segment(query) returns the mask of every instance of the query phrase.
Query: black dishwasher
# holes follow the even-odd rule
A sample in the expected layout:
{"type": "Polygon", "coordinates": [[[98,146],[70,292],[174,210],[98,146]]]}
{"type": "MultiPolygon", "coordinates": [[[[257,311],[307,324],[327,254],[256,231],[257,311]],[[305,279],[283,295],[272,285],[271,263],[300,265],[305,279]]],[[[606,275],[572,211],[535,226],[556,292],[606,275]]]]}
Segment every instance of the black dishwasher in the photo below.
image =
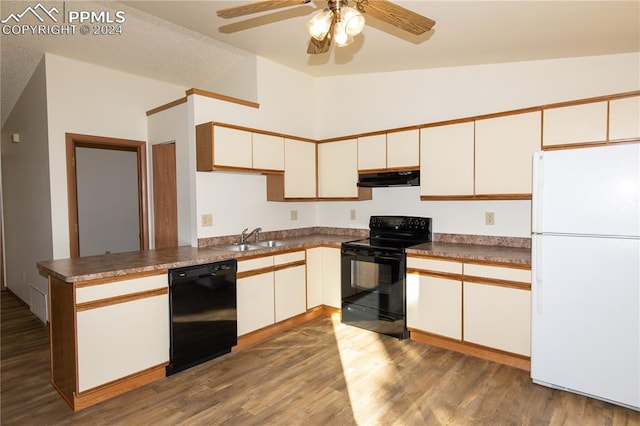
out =
{"type": "Polygon", "coordinates": [[[170,363],[166,370],[168,376],[231,351],[232,346],[237,345],[237,322],[236,283],[237,261],[232,259],[223,261],[173,269],[169,269],[169,294],[171,325],[170,332],[170,363]]]}

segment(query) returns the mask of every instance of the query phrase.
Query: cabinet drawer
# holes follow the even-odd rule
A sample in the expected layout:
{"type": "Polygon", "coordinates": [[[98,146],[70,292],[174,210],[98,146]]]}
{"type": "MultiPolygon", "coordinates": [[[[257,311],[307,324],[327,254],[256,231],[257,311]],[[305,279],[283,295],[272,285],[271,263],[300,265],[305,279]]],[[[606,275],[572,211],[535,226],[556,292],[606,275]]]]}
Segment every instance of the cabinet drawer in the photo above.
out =
{"type": "Polygon", "coordinates": [[[306,257],[305,255],[305,251],[297,251],[295,252],[286,253],[273,256],[274,258],[274,265],[281,265],[300,261],[304,261],[306,257]]]}
{"type": "Polygon", "coordinates": [[[531,271],[527,269],[520,269],[505,267],[500,267],[487,265],[469,264],[464,264],[464,271],[465,281],[467,277],[478,277],[526,283],[531,283],[531,271]]]}
{"type": "Polygon", "coordinates": [[[262,257],[239,261],[237,263],[238,267],[237,271],[238,273],[265,268],[273,267],[273,256],[266,256],[262,257]]]}
{"type": "Polygon", "coordinates": [[[412,257],[408,257],[407,262],[407,267],[430,271],[447,273],[458,274],[462,274],[462,262],[442,260],[412,257]]]}
{"type": "Polygon", "coordinates": [[[161,288],[168,288],[168,278],[166,274],[136,278],[122,281],[117,281],[109,283],[93,285],[76,288],[76,303],[81,303],[104,299],[161,288]]]}

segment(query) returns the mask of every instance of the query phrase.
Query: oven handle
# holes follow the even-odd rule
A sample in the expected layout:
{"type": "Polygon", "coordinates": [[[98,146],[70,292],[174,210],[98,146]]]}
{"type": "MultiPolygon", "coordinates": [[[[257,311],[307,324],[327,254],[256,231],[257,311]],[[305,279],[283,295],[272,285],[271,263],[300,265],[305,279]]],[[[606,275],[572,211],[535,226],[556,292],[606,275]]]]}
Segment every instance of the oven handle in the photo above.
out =
{"type": "Polygon", "coordinates": [[[377,254],[376,252],[372,252],[364,250],[343,249],[342,254],[347,256],[364,257],[374,258],[378,260],[384,260],[397,261],[402,259],[403,254],[397,253],[399,254],[383,255],[377,254]]]}

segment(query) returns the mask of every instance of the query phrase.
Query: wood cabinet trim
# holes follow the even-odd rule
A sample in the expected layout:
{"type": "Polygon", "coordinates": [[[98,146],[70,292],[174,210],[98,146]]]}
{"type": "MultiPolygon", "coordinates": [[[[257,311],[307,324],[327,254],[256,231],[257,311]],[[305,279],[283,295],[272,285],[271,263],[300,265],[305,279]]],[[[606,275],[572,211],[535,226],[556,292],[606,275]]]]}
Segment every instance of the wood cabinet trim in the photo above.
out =
{"type": "Polygon", "coordinates": [[[114,282],[119,282],[124,280],[128,280],[147,277],[152,276],[156,276],[166,275],[169,271],[166,269],[160,269],[158,270],[148,271],[124,275],[110,277],[108,278],[102,278],[91,280],[77,282],[72,284],[77,288],[81,288],[97,285],[106,284],[114,282]]]}
{"type": "Polygon", "coordinates": [[[416,329],[409,328],[411,335],[410,339],[416,341],[429,344],[458,352],[480,358],[528,371],[530,371],[531,366],[530,357],[508,352],[471,343],[445,337],[426,332],[416,329]]]}
{"type": "Polygon", "coordinates": [[[259,268],[237,273],[237,279],[240,279],[255,276],[274,272],[275,268],[272,266],[267,267],[259,268]]]}
{"type": "Polygon", "coordinates": [[[125,303],[137,300],[164,295],[168,294],[168,288],[161,288],[157,289],[132,293],[124,295],[95,300],[81,303],[77,303],[75,308],[76,312],[80,312],[88,310],[96,309],[108,306],[125,303]]]}
{"type": "Polygon", "coordinates": [[[227,102],[234,103],[245,106],[258,109],[261,105],[258,103],[237,98],[216,93],[207,91],[201,89],[192,88],[186,91],[187,96],[193,95],[197,95],[211,98],[221,100],[227,102]]]}
{"type": "Polygon", "coordinates": [[[492,278],[473,276],[463,275],[463,282],[467,283],[488,285],[509,288],[521,290],[530,291],[531,289],[531,283],[511,281],[492,278]]]}
{"type": "Polygon", "coordinates": [[[278,271],[282,270],[296,267],[301,266],[306,266],[306,258],[305,260],[301,260],[293,262],[278,265],[274,266],[274,271],[278,271]]]}
{"type": "Polygon", "coordinates": [[[187,102],[187,97],[184,97],[165,104],[147,111],[146,113],[147,117],[162,111],[169,109],[187,102]]]}
{"type": "Polygon", "coordinates": [[[463,274],[456,274],[452,273],[421,269],[417,268],[413,268],[409,267],[406,273],[409,274],[413,274],[423,276],[427,276],[452,280],[457,281],[463,281],[463,274]]]}
{"type": "Polygon", "coordinates": [[[458,201],[469,200],[531,200],[533,195],[526,193],[528,194],[487,194],[465,195],[421,195],[420,198],[423,201],[429,201],[446,200],[453,201],[460,200],[458,201]]]}

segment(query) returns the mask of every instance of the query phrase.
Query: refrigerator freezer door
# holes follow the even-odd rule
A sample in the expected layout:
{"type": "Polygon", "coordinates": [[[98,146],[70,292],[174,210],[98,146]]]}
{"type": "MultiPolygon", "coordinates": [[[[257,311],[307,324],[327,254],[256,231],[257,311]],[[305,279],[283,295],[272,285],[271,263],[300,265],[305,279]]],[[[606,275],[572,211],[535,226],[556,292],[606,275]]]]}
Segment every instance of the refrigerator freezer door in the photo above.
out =
{"type": "Polygon", "coordinates": [[[640,236],[640,144],[622,144],[602,147],[594,147],[537,153],[534,157],[534,175],[532,213],[532,233],[553,233],[622,236],[640,236]]]}
{"type": "Polygon", "coordinates": [[[531,376],[535,382],[587,395],[640,409],[640,239],[622,239],[533,235],[532,327],[531,376]]]}

